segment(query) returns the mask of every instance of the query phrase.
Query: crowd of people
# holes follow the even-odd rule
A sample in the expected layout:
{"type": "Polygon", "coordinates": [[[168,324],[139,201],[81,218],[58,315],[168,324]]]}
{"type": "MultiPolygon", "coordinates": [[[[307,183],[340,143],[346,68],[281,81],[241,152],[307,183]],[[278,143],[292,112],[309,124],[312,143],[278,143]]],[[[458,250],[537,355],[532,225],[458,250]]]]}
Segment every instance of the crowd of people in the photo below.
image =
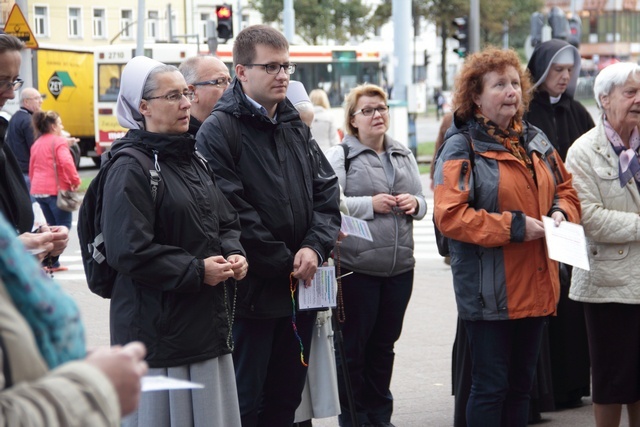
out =
{"type": "MultiPolygon", "coordinates": [[[[87,351],[79,307],[47,274],[64,270],[57,260],[68,244],[72,214],[59,203],[60,192],[77,191],[80,181],[59,114],[41,109],[43,95],[33,88],[21,89],[19,110],[9,122],[0,117],[0,411],[7,425],[204,426],[280,427],[311,426],[313,418],[338,416],[340,426],[392,427],[394,346],[400,336],[414,281],[413,222],[425,218],[427,209],[416,159],[405,144],[390,137],[387,92],[374,84],[357,85],[345,96],[343,134],[335,126],[326,93],[290,79],[295,72],[286,38],[271,26],[254,25],[240,31],[233,46],[234,78],[225,64],[213,56],[191,57],[177,68],[140,55],[126,64],[119,82],[116,115],[127,134],[112,144],[113,163],[106,172],[100,223],[108,265],[115,271],[109,315],[111,346],[87,351]],[[295,290],[310,286],[320,266],[335,263],[344,277],[339,281],[337,310],[299,310],[295,290]],[[197,382],[204,388],[140,392],[144,374],[197,382]],[[372,241],[340,233],[343,214],[367,222],[372,241]],[[164,186],[160,194],[150,189],[148,173],[134,156],[114,156],[122,150],[148,157],[164,186]],[[35,224],[39,208],[45,222],[35,224]]],[[[628,63],[611,64],[596,77],[594,94],[601,113],[596,122],[573,96],[581,61],[576,48],[561,40],[539,43],[525,67],[515,51],[489,47],[468,57],[456,78],[451,111],[443,116],[432,172],[434,224],[448,240],[458,318],[452,368],[455,399],[454,426],[521,426],[540,421],[540,411],[579,406],[592,393],[596,427],[619,426],[624,404],[632,427],[640,425],[640,290],[633,278],[640,252],[640,65],[628,63]],[[584,225],[591,272],[550,260],[545,243],[544,215],[558,228],[565,221],[584,225]]],[[[23,42],[4,33],[0,37],[0,107],[23,85],[19,75],[23,42]]]]}

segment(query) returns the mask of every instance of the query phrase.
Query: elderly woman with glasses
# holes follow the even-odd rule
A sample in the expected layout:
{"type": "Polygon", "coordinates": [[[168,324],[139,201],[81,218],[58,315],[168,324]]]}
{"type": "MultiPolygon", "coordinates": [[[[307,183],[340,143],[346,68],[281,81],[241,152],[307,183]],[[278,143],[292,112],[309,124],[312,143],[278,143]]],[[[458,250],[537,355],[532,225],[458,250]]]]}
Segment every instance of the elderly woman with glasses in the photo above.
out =
{"type": "Polygon", "coordinates": [[[242,280],[248,267],[240,241],[240,226],[238,216],[216,185],[211,172],[195,151],[195,139],[188,132],[192,94],[178,69],[144,57],[135,57],[124,67],[117,104],[117,119],[123,127],[130,129],[124,137],[113,144],[114,153],[129,147],[150,157],[163,183],[163,190],[152,196],[149,171],[132,155],[118,156],[107,172],[103,195],[102,229],[108,264],[117,271],[110,305],[110,327],[112,344],[117,345],[139,340],[146,345],[150,375],[165,375],[173,378],[190,380],[204,385],[204,389],[159,391],[143,394],[139,410],[123,421],[123,426],[239,426],[240,419],[232,357],[233,342],[231,335],[235,290],[233,279],[242,280]]]}
{"type": "Polygon", "coordinates": [[[454,125],[448,132],[435,166],[434,221],[444,236],[448,237],[454,288],[459,316],[466,331],[471,357],[471,390],[466,409],[467,426],[527,426],[529,401],[544,324],[547,317],[555,314],[559,296],[559,280],[558,263],[547,258],[542,216],[552,217],[556,226],[566,220],[578,222],[581,207],[559,155],[545,135],[522,119],[529,100],[530,79],[515,51],[490,48],[469,56],[456,80],[454,99],[454,125]]]}
{"type": "MultiPolygon", "coordinates": [[[[367,84],[353,88],[346,98],[345,111],[345,127],[348,133],[341,144],[327,151],[327,157],[337,174],[351,215],[367,222],[373,241],[349,237],[341,242],[338,252],[342,273],[354,272],[341,280],[345,319],[343,326],[346,358],[352,387],[358,425],[390,426],[393,404],[390,388],[394,357],[394,344],[400,336],[404,316],[412,291],[415,262],[413,255],[413,221],[423,219],[427,210],[416,160],[408,148],[388,135],[389,118],[386,92],[378,86],[367,84]]],[[[342,370],[338,369],[341,406],[340,425],[351,426],[352,421],[342,370]]]]}
{"type": "Polygon", "coordinates": [[[583,302],[591,362],[592,394],[596,427],[620,426],[622,406],[626,404],[630,426],[640,426],[640,280],[640,178],[640,67],[634,63],[617,63],[604,68],[597,76],[594,85],[594,96],[601,113],[595,127],[574,142],[567,153],[567,169],[574,175],[574,182],[583,210],[582,222],[587,240],[590,271],[574,268],[569,296],[573,300],[583,302]]]}

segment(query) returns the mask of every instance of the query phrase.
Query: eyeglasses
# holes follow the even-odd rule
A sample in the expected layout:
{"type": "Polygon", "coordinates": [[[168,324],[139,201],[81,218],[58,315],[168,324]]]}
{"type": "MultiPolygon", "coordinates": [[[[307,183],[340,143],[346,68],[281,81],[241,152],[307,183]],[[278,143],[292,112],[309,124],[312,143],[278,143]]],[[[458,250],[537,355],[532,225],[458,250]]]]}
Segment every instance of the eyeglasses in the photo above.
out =
{"type": "Polygon", "coordinates": [[[0,81],[0,91],[6,91],[10,89],[15,90],[13,91],[20,89],[22,86],[24,82],[23,80],[18,78],[19,79],[13,80],[15,81],[4,80],[0,81]]]}
{"type": "Polygon", "coordinates": [[[232,80],[231,78],[219,78],[219,79],[203,81],[201,82],[193,83],[194,86],[199,86],[210,85],[215,86],[219,88],[225,88],[231,84],[232,80]]]}
{"type": "Polygon", "coordinates": [[[142,99],[148,100],[161,99],[161,98],[173,103],[182,101],[182,97],[184,97],[191,101],[194,99],[194,91],[186,91],[181,93],[179,92],[172,92],[166,95],[157,96],[153,97],[147,97],[142,99]]]}
{"type": "Polygon", "coordinates": [[[357,111],[352,114],[352,116],[354,116],[360,113],[364,116],[366,117],[373,116],[375,111],[376,112],[377,112],[381,115],[385,115],[389,112],[389,107],[385,105],[373,108],[364,108],[357,111]]]}
{"type": "Polygon", "coordinates": [[[257,66],[265,67],[264,68],[267,74],[275,75],[279,74],[282,68],[286,74],[290,75],[295,73],[296,68],[297,64],[292,63],[286,64],[271,63],[269,64],[241,64],[248,67],[257,66]]]}

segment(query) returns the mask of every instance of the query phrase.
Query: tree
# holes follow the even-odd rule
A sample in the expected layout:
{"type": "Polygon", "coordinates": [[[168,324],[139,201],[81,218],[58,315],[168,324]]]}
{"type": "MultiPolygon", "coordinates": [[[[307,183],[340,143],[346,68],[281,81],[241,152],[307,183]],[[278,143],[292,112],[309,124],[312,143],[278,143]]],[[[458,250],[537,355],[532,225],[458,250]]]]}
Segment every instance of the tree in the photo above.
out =
{"type": "MultiPolygon", "coordinates": [[[[307,43],[313,45],[329,40],[334,40],[338,43],[344,43],[352,38],[359,39],[373,30],[371,22],[367,17],[371,14],[371,8],[363,4],[362,0],[345,1],[341,0],[295,0],[294,6],[296,25],[296,33],[307,43]]],[[[265,22],[277,22],[282,23],[283,0],[251,0],[250,5],[262,15],[265,22]]]]}

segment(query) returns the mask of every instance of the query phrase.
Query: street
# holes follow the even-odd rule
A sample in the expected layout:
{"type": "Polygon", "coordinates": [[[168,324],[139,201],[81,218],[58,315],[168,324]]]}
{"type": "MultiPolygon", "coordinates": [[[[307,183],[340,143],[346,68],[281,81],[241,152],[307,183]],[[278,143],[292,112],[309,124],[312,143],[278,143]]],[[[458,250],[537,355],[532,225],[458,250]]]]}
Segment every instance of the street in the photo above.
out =
{"type": "MultiPolygon", "coordinates": [[[[433,202],[428,175],[423,175],[423,187],[428,200],[429,212],[423,221],[415,223],[414,231],[415,243],[416,270],[413,294],[405,319],[403,333],[396,346],[396,356],[392,390],[395,400],[395,408],[392,422],[399,427],[447,427],[453,424],[453,398],[451,394],[451,351],[454,338],[457,316],[450,270],[437,252],[431,219],[433,202]]],[[[77,238],[75,217],[69,246],[61,259],[62,264],[69,267],[69,271],[55,274],[55,279],[78,301],[85,321],[89,346],[109,345],[108,316],[109,302],[91,293],[87,287],[83,272],[77,238]]],[[[589,426],[594,424],[590,399],[584,399],[585,405],[581,408],[542,414],[546,426],[553,427],[589,426]]],[[[336,417],[322,420],[314,420],[314,426],[333,427],[338,425],[336,417]]],[[[82,168],[81,175],[96,174],[96,169],[82,168]]]]}

